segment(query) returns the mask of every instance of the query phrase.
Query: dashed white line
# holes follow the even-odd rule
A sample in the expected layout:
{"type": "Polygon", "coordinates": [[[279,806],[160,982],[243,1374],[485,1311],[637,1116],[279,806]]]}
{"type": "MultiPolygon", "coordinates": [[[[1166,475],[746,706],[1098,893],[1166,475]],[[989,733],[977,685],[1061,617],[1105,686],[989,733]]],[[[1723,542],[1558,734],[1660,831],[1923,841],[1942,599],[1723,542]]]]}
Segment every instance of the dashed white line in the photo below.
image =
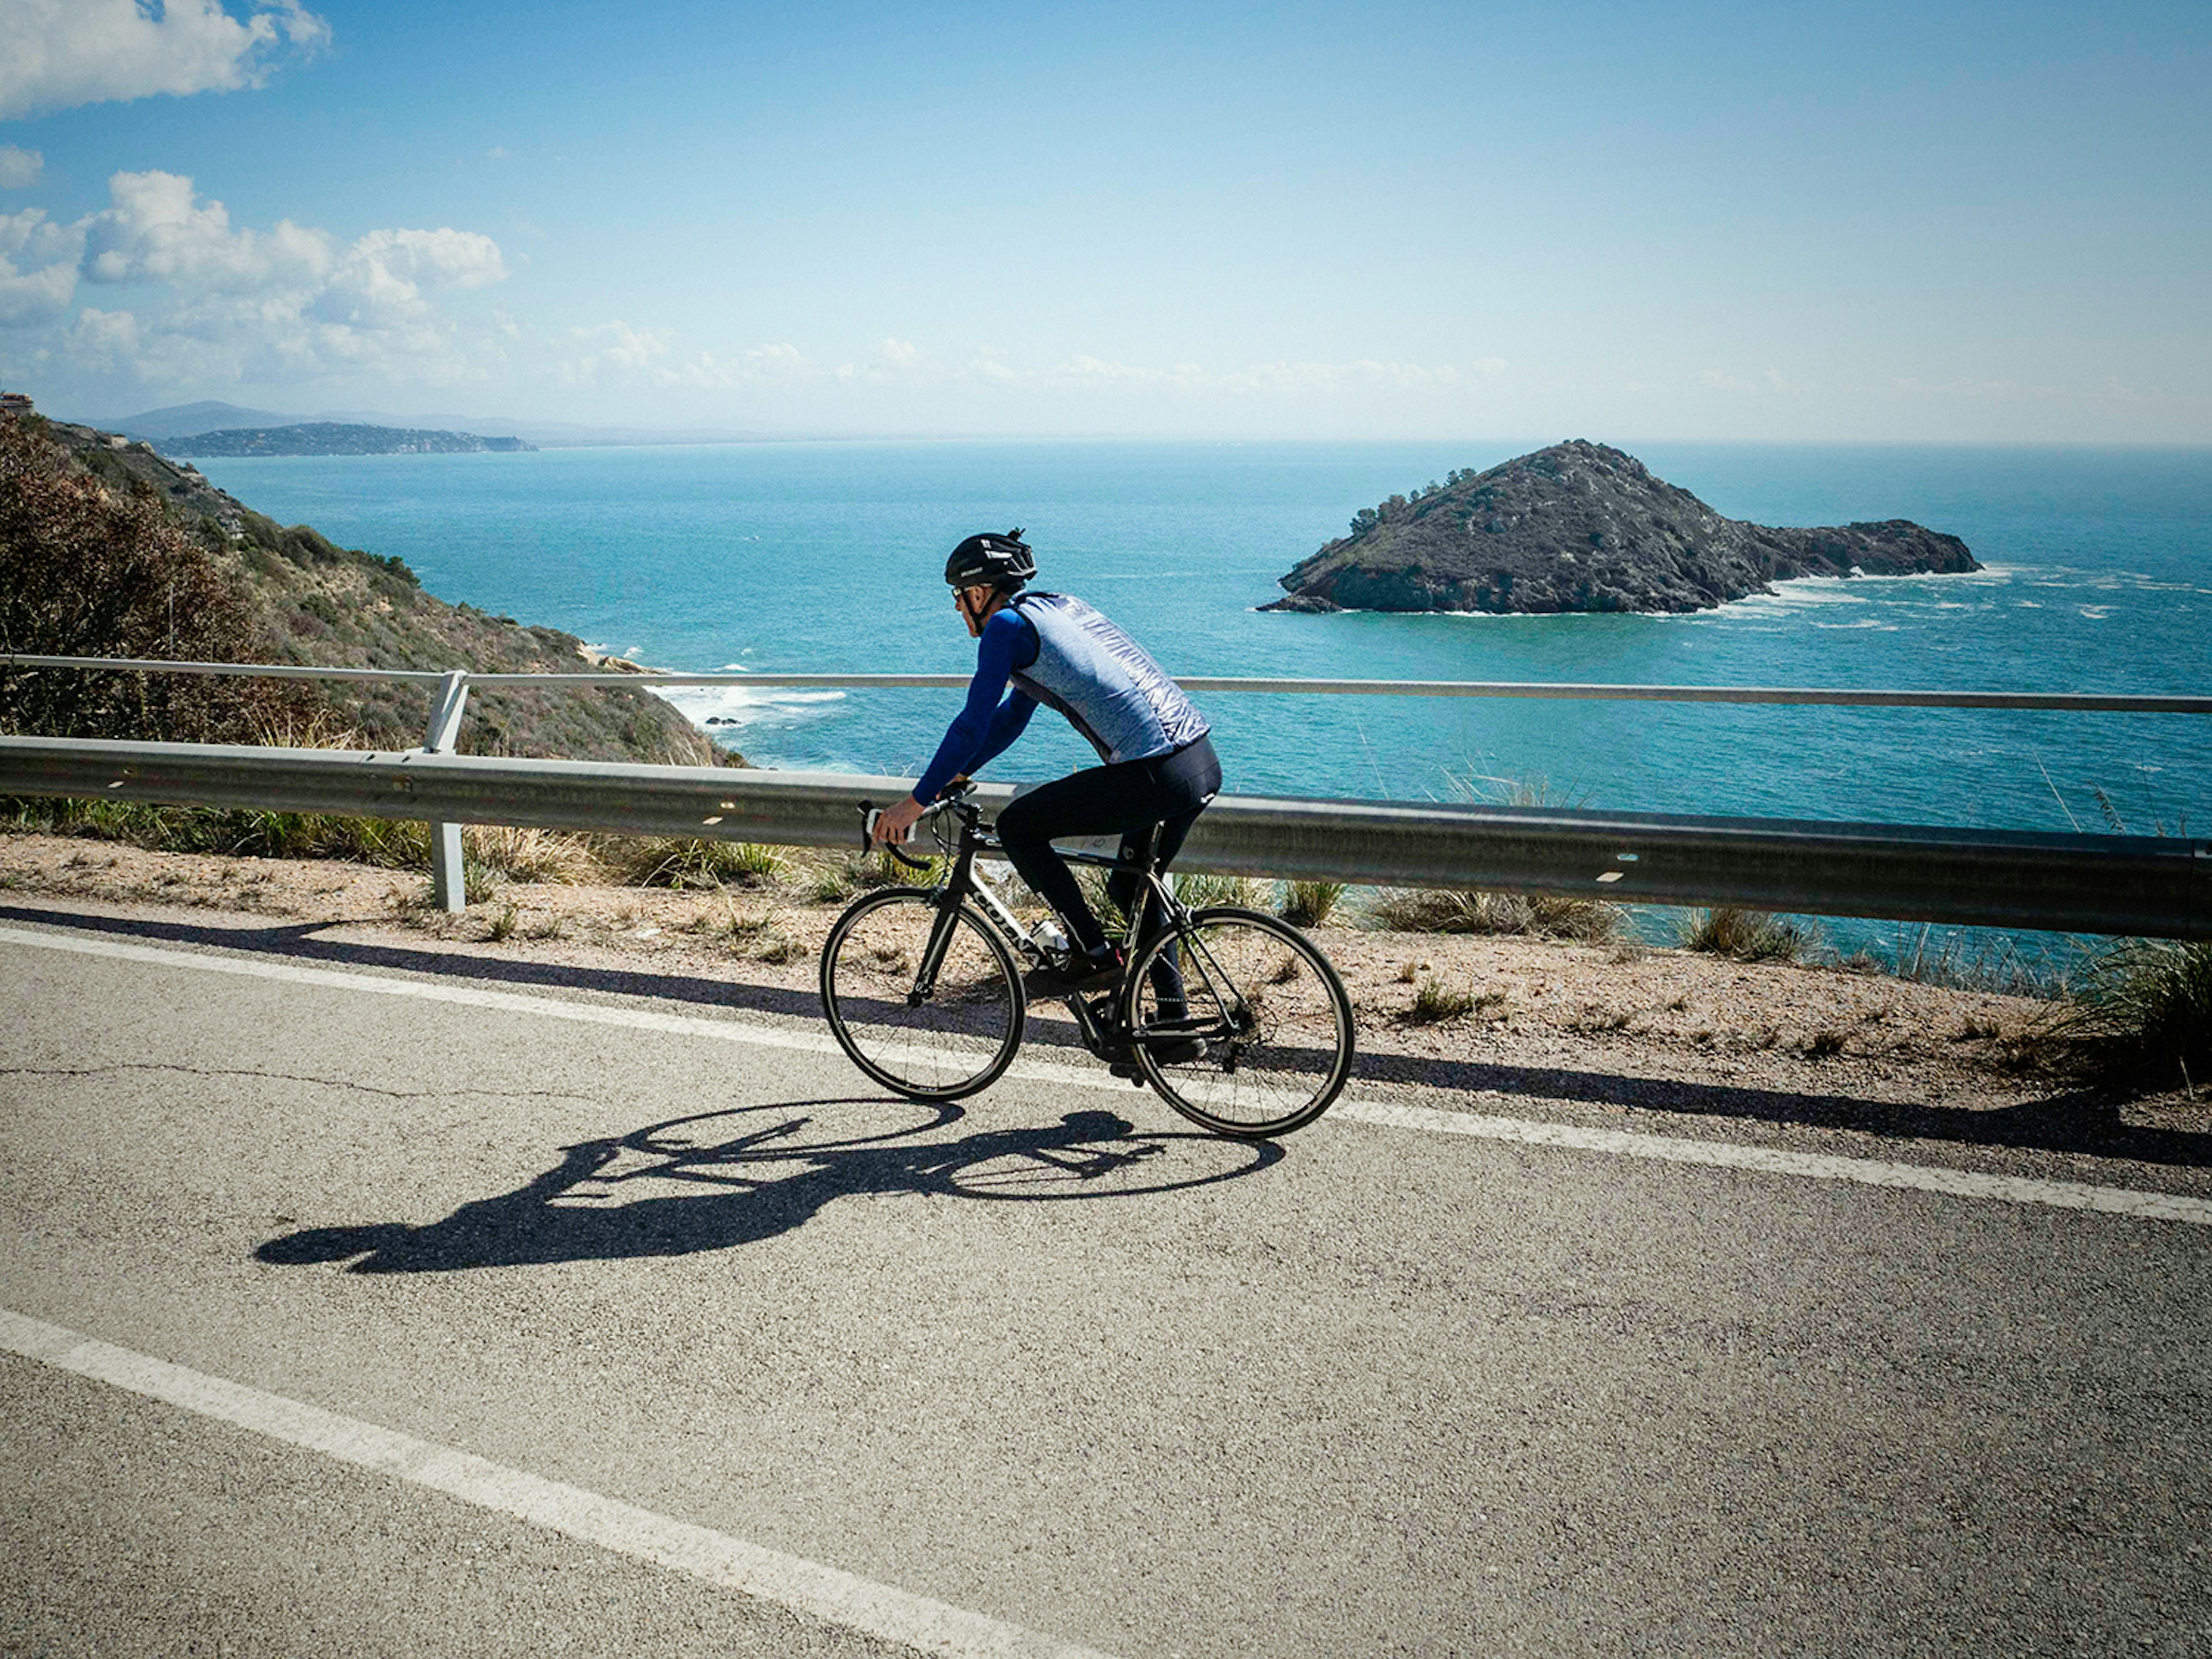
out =
{"type": "MultiPolygon", "coordinates": [[[[1330,1119],[1615,1156],[1920,1191],[1973,1200],[2045,1206],[2198,1225],[2212,1225],[2212,1200],[2153,1191],[1960,1170],[1940,1167],[1555,1124],[1502,1116],[1351,1099],[1333,1106],[1330,1119]]],[[[483,988],[227,957],[0,927],[0,942],[186,969],[497,1009],[540,1017],[658,1031],[828,1054],[840,1052],[830,1036],[735,1018],[709,1018],[483,988]]],[[[1020,1061],[1009,1074],[1035,1080],[1093,1089],[1127,1089],[1095,1071],[1045,1061],[1020,1061]]]]}
{"type": "Polygon", "coordinates": [[[605,1496],[101,1341],[0,1308],[1,1350],[462,1500],[792,1611],[805,1617],[945,1659],[1104,1659],[1097,1652],[605,1496]]]}

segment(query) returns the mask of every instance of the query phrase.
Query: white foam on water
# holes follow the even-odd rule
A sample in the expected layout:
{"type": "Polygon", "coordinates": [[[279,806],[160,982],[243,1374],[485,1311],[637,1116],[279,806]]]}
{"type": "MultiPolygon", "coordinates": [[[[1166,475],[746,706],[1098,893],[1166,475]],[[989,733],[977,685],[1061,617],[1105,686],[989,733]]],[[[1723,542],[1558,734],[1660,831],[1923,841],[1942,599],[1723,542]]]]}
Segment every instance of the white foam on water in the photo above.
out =
{"type": "Polygon", "coordinates": [[[845,691],[835,689],[761,687],[720,685],[647,688],[702,728],[711,718],[721,723],[716,729],[758,726],[786,726],[817,718],[848,697],[845,691]]]}

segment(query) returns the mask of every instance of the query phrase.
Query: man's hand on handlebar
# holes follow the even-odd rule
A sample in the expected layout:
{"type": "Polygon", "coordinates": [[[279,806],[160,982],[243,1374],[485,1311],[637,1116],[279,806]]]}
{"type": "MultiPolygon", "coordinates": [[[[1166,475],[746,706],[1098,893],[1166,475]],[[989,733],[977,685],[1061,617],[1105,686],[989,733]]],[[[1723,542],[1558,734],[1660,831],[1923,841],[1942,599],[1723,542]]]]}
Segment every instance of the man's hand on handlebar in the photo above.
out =
{"type": "Polygon", "coordinates": [[[880,812],[873,823],[871,838],[876,845],[903,843],[908,840],[910,830],[927,810],[909,794],[880,812]]]}

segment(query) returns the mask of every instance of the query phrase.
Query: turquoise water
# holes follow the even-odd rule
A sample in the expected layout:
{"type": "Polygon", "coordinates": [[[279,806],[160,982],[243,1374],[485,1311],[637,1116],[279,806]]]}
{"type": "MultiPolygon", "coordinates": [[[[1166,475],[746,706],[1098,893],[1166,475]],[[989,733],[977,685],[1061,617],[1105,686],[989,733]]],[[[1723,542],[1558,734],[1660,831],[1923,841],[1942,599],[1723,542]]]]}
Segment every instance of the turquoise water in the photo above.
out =
{"type": "MultiPolygon", "coordinates": [[[[1462,467],[1488,465],[1533,444],[797,443],[793,444],[479,455],[208,460],[210,476],[258,509],[410,563],[440,597],[560,627],[651,664],[688,670],[965,671],[974,651],[938,582],[944,550],[971,530],[1026,526],[1049,585],[1082,594],[1124,623],[1173,671],[1206,674],[2206,692],[2212,678],[2212,451],[1638,445],[1650,468],[1729,514],[1784,526],[1905,516],[1961,536],[1990,569],[1970,576],[1808,581],[1696,617],[1261,616],[1279,574],[1341,529],[1355,508],[1462,467]]],[[[1540,784],[1553,800],[1606,808],[2061,829],[2119,823],[2136,832],[2212,823],[2212,718],[1769,708],[1206,696],[1233,791],[1448,799],[1540,784]]],[[[913,773],[956,707],[952,693],[816,693],[739,689],[681,694],[681,706],[760,764],[913,773]]],[[[1058,722],[1043,720],[993,771],[1007,779],[1054,775],[1091,757],[1058,722]]]]}

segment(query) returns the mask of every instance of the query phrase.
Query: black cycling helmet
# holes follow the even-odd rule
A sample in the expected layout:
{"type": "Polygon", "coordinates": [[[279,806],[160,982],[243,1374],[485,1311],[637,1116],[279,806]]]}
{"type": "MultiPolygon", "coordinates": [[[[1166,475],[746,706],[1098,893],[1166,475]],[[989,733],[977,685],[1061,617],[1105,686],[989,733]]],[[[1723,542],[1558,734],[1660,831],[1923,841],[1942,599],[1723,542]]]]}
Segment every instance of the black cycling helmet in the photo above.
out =
{"type": "Polygon", "coordinates": [[[947,584],[952,587],[984,586],[1016,590],[1036,576],[1036,567],[1032,550],[1020,539],[1023,531],[1018,527],[1003,535],[986,533],[969,536],[955,548],[946,562],[945,574],[947,584]]]}

